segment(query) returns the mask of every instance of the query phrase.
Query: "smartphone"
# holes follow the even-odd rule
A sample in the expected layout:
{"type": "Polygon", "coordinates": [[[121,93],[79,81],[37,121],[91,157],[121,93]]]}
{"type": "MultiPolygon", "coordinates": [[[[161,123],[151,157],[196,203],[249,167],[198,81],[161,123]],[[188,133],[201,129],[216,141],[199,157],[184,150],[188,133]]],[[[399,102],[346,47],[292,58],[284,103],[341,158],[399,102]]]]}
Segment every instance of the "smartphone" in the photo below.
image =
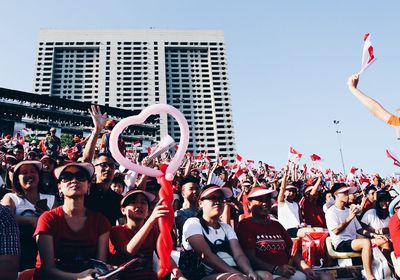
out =
{"type": "Polygon", "coordinates": [[[106,274],[109,270],[107,264],[99,260],[94,259],[90,259],[91,264],[93,268],[97,269],[100,273],[99,274],[101,275],[106,274]]]}

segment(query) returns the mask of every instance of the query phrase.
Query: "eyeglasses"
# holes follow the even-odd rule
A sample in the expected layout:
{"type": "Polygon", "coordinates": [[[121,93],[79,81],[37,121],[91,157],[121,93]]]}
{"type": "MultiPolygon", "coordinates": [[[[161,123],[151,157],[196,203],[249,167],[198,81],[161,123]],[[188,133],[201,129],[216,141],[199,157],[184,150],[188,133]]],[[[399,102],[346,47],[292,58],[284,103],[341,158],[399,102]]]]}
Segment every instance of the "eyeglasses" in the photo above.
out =
{"type": "Polygon", "coordinates": [[[106,169],[108,167],[111,169],[115,169],[116,167],[115,163],[109,162],[102,162],[97,164],[94,166],[99,166],[104,169],[106,169]]]}
{"type": "Polygon", "coordinates": [[[59,176],[60,181],[65,182],[69,182],[73,180],[74,177],[76,180],[81,182],[89,180],[88,175],[83,171],[78,171],[74,173],[70,172],[64,172],[59,176]]]}
{"type": "Polygon", "coordinates": [[[207,197],[202,199],[205,200],[209,200],[213,202],[222,202],[222,203],[226,202],[226,201],[225,197],[219,196],[215,196],[211,197],[207,197]]]}

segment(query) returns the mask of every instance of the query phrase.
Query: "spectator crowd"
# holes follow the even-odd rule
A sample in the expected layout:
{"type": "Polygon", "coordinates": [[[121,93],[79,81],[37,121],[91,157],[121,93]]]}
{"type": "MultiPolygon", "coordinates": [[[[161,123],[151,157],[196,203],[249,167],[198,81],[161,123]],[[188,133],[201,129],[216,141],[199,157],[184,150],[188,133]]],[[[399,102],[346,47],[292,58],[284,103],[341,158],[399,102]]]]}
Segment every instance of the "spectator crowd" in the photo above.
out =
{"type": "MultiPolygon", "coordinates": [[[[317,165],[312,168],[301,167],[295,160],[279,169],[262,162],[245,161],[238,155],[235,162],[229,163],[221,157],[210,159],[205,151],[197,156],[189,152],[173,180],[174,201],[173,206],[175,213],[171,213],[158,197],[160,186],[156,179],[124,169],[114,160],[109,149],[109,135],[116,123],[94,105],[89,111],[93,121],[93,131],[87,138],[74,136],[74,146],[64,150],[54,128],[50,128],[43,145],[16,143],[9,135],[0,140],[1,150],[0,261],[0,279],[93,279],[102,275],[105,263],[106,270],[124,266],[116,279],[157,279],[157,238],[159,234],[158,219],[172,214],[175,218],[173,237],[175,250],[171,257],[171,274],[168,279],[254,279],[333,279],[333,276],[316,268],[336,265],[334,261],[322,247],[322,262],[301,250],[306,239],[317,233],[323,244],[330,241],[335,251],[359,253],[365,279],[375,279],[373,255],[382,253],[393,275],[400,267],[396,260],[400,255],[400,201],[396,188],[398,181],[393,177],[383,178],[377,173],[372,174],[348,175],[320,169],[317,165]],[[392,214],[389,205],[394,205],[392,214]]],[[[134,150],[128,150],[121,138],[117,143],[121,151],[134,162],[155,168],[168,163],[171,155],[168,151],[157,157],[146,156],[134,150]]]]}

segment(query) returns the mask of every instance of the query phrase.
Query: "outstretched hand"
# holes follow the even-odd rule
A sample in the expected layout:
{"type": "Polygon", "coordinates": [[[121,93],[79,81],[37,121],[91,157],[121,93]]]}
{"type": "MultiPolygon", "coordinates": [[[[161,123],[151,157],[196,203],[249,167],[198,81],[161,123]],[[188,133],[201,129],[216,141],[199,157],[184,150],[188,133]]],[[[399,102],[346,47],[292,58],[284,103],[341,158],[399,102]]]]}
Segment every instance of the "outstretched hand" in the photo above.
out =
{"type": "Polygon", "coordinates": [[[353,75],[349,77],[347,84],[349,88],[357,88],[357,87],[359,80],[359,75],[357,74],[353,74],[353,75]]]}
{"type": "Polygon", "coordinates": [[[92,104],[90,109],[88,109],[88,110],[91,116],[93,124],[94,124],[96,132],[98,133],[102,132],[101,131],[105,126],[105,124],[107,120],[107,113],[102,114],[99,106],[93,105],[92,104]]]}

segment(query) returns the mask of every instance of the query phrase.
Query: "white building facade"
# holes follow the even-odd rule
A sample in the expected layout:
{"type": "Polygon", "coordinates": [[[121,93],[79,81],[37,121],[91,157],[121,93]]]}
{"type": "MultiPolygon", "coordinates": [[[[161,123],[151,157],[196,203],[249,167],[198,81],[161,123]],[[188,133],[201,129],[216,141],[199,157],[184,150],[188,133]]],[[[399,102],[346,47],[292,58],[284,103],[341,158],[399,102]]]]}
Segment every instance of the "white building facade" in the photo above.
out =
{"type": "MultiPolygon", "coordinates": [[[[165,103],[177,107],[185,116],[190,126],[190,135],[189,150],[198,153],[204,151],[214,160],[218,153],[226,159],[233,160],[236,153],[234,132],[224,38],[222,30],[174,30],[152,29],[129,29],[69,30],[47,29],[40,31],[38,43],[33,92],[37,94],[54,96],[62,98],[95,103],[128,110],[141,110],[152,104],[165,103]]],[[[169,133],[178,143],[180,135],[178,124],[170,117],[160,115],[160,138],[169,133]]]]}

